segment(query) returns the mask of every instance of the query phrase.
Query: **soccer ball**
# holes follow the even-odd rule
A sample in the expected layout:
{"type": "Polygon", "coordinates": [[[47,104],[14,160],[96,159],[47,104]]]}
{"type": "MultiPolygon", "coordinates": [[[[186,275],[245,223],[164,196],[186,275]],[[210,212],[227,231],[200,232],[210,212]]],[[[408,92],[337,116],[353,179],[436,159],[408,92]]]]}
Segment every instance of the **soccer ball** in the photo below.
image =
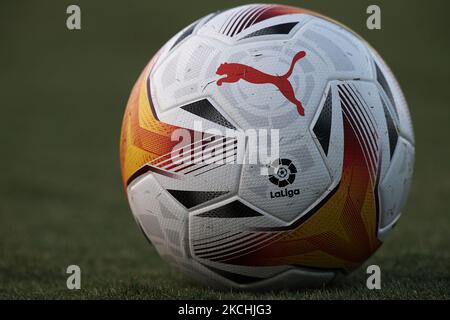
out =
{"type": "Polygon", "coordinates": [[[288,6],[259,4],[243,6],[211,14],[191,24],[168,41],[151,60],[140,76],[131,93],[123,120],[120,149],[122,177],[133,215],[143,232],[164,259],[182,271],[212,286],[252,289],[270,289],[311,286],[326,283],[357,268],[378,249],[398,220],[407,198],[413,172],[414,154],[414,136],[408,108],[400,88],[389,68],[372,47],[353,32],[333,20],[308,10],[288,6]]]}

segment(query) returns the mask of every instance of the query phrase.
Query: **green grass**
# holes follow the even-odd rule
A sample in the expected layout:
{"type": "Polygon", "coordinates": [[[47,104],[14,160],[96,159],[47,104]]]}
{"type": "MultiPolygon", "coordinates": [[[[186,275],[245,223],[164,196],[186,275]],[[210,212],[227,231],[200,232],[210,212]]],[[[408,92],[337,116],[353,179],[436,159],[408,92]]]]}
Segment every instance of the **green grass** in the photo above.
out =
{"type": "Polygon", "coordinates": [[[368,291],[365,286],[365,268],[359,269],[349,277],[325,288],[291,292],[254,293],[209,290],[170,270],[140,233],[134,222],[121,187],[118,158],[119,133],[122,114],[132,85],[143,67],[159,46],[180,28],[208,12],[242,3],[238,1],[179,2],[175,11],[173,3],[134,0],[115,4],[105,1],[76,1],[82,8],[83,30],[70,33],[65,27],[65,7],[73,2],[57,1],[19,2],[10,0],[0,3],[0,107],[2,123],[0,127],[1,156],[0,193],[0,299],[113,298],[136,299],[150,298],[241,299],[327,299],[450,298],[450,153],[448,140],[450,136],[449,81],[449,47],[446,17],[449,6],[446,1],[386,1],[382,2],[383,31],[365,30],[365,9],[370,1],[346,1],[346,5],[333,1],[285,1],[322,12],[345,23],[360,33],[380,51],[398,76],[410,104],[416,133],[417,151],[415,178],[407,207],[393,235],[368,262],[382,267],[382,291],[368,291]],[[82,291],[67,291],[65,269],[70,263],[82,267],[82,291]]]}

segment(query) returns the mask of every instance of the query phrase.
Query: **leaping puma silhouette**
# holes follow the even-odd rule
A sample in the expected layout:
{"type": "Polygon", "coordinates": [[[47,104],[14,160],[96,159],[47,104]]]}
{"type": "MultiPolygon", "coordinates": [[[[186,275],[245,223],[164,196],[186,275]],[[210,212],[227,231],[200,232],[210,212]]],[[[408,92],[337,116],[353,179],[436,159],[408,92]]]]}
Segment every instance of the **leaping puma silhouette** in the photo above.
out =
{"type": "Polygon", "coordinates": [[[219,66],[215,74],[226,77],[223,77],[216,81],[217,85],[220,86],[224,83],[233,83],[242,79],[250,83],[257,84],[263,84],[270,83],[276,86],[285,97],[291,102],[297,106],[298,113],[302,116],[304,116],[304,109],[301,101],[296,98],[293,87],[289,79],[294,69],[296,62],[306,56],[306,51],[300,51],[294,56],[289,69],[284,75],[280,76],[270,75],[247,65],[236,63],[224,63],[219,66]]]}

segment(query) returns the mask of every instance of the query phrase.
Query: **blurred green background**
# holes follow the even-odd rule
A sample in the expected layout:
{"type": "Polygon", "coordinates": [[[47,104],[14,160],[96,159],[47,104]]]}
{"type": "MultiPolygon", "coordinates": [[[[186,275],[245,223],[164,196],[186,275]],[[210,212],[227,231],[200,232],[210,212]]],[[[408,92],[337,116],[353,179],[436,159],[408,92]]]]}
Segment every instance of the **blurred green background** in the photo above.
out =
{"type": "Polygon", "coordinates": [[[358,269],[351,277],[324,289],[258,294],[208,290],[195,284],[169,269],[143,237],[134,222],[122,189],[119,168],[119,134],[122,115],[130,91],[141,70],[159,47],[185,25],[210,12],[242,4],[247,1],[164,1],[136,0],[116,2],[108,1],[22,1],[2,0],[0,6],[0,140],[1,144],[0,203],[0,298],[280,298],[450,298],[450,150],[449,62],[450,50],[448,20],[449,1],[330,1],[284,1],[284,3],[312,9],[341,21],[359,33],[375,47],[390,65],[401,84],[409,103],[415,128],[417,152],[414,182],[407,207],[399,224],[385,245],[368,262],[382,267],[382,291],[367,291],[365,268],[358,269]],[[82,291],[67,291],[65,268],[75,263],[82,268],[82,291]],[[382,31],[366,30],[366,7],[376,2],[382,9],[382,31]],[[66,27],[66,9],[69,4],[80,5],[82,13],[82,31],[69,31],[66,27]]]}

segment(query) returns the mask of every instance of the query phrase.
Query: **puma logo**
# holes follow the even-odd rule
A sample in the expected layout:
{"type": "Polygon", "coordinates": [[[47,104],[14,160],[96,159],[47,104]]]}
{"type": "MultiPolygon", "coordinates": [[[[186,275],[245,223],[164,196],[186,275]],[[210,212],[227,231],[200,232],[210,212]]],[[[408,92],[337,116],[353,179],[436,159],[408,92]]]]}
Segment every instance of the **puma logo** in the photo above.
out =
{"type": "Polygon", "coordinates": [[[289,79],[294,69],[296,62],[306,56],[305,51],[300,51],[294,56],[289,69],[284,75],[278,76],[268,74],[249,66],[237,63],[224,63],[219,66],[215,74],[226,77],[223,77],[216,81],[217,85],[220,86],[224,83],[234,83],[242,79],[250,83],[257,84],[265,84],[269,83],[275,85],[288,100],[297,106],[297,110],[300,115],[304,117],[304,109],[301,101],[296,98],[292,85],[289,79]]]}

